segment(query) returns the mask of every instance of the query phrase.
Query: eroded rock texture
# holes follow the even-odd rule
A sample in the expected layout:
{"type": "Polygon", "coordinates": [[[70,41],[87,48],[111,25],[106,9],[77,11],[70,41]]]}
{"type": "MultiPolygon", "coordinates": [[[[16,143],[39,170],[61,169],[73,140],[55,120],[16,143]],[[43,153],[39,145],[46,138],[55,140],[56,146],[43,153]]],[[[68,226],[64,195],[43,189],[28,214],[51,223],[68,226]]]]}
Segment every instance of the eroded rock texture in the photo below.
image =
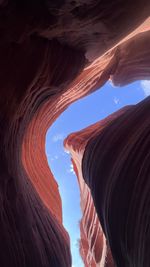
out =
{"type": "MultiPolygon", "coordinates": [[[[150,0],[118,1],[66,1],[13,1],[2,0],[0,4],[0,116],[0,201],[1,205],[0,222],[0,265],[4,267],[71,267],[71,260],[68,235],[62,225],[62,216],[61,201],[57,184],[48,166],[45,151],[45,136],[47,130],[60,114],[71,103],[101,86],[110,78],[117,84],[121,85],[139,79],[149,78],[150,67],[149,40],[150,33],[149,20],[150,0]]],[[[94,250],[95,255],[91,254],[94,260],[99,261],[96,250],[94,250]]],[[[118,246],[115,252],[111,243],[113,254],[117,260],[118,246]]],[[[122,254],[128,259],[126,251],[122,254]]],[[[140,262],[142,267],[143,261],[143,255],[140,262]]],[[[105,230],[106,237],[110,238],[105,230]]],[[[130,255],[131,260],[133,260],[134,256],[130,255]]]]}
{"type": "Polygon", "coordinates": [[[122,114],[118,113],[119,117],[110,121],[108,125],[102,129],[97,125],[99,129],[97,134],[90,139],[85,149],[82,165],[83,176],[91,191],[96,210],[106,237],[108,238],[112,253],[117,266],[149,266],[150,256],[150,252],[149,248],[150,242],[150,232],[149,227],[150,223],[149,208],[149,176],[150,135],[150,124],[149,115],[150,97],[136,105],[131,107],[122,114]]]}
{"type": "MultiPolygon", "coordinates": [[[[88,187],[83,178],[82,169],[82,162],[84,153],[88,142],[94,137],[98,135],[100,131],[101,131],[113,120],[118,117],[118,112],[111,115],[107,118],[79,132],[74,133],[70,135],[66,138],[64,143],[65,147],[71,154],[73,166],[78,178],[79,185],[80,189],[81,205],[81,209],[83,214],[80,224],[81,239],[80,240],[80,253],[84,262],[86,267],[94,267],[98,266],[113,267],[115,266],[112,257],[108,243],[102,229],[96,212],[91,194],[90,187],[88,187]]],[[[130,107],[127,107],[119,111],[119,115],[125,112],[130,107]]]]}
{"type": "Polygon", "coordinates": [[[150,257],[149,259],[150,252],[149,248],[150,238],[149,223],[150,225],[149,208],[149,169],[150,139],[150,124],[149,115],[150,97],[135,106],[129,106],[113,114],[107,118],[79,132],[70,135],[65,141],[65,147],[70,150],[75,171],[77,173],[80,186],[81,198],[81,205],[83,216],[81,223],[81,254],[84,260],[86,266],[96,266],[96,260],[95,251],[98,251],[101,261],[100,266],[149,266],[150,257]],[[101,239],[99,244],[97,244],[97,225],[93,218],[97,218],[93,209],[93,202],[103,230],[98,233],[101,239]],[[107,248],[106,244],[110,246],[115,264],[112,262],[111,253],[107,254],[107,248]],[[103,231],[106,238],[105,244],[102,238],[103,231]],[[93,247],[90,246],[94,238],[93,247]],[[92,260],[89,256],[92,251],[92,260]],[[91,194],[93,201],[91,205],[91,194]],[[102,256],[106,257],[106,262],[105,260],[102,256]],[[93,257],[95,261],[93,264],[93,257]]]}

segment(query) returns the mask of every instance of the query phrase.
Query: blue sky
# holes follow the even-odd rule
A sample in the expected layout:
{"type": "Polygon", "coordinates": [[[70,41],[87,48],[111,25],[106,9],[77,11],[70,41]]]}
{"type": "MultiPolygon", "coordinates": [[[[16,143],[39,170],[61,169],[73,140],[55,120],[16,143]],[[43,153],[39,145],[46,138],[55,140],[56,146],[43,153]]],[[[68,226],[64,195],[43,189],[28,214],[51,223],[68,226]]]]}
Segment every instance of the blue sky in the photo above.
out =
{"type": "Polygon", "coordinates": [[[80,238],[79,225],[79,221],[81,217],[79,191],[76,177],[70,159],[70,155],[64,151],[63,144],[63,140],[71,133],[84,128],[104,118],[124,106],[137,103],[150,94],[150,81],[139,81],[123,87],[113,87],[110,82],[106,83],[103,87],[92,94],[79,100],[73,104],[60,116],[49,130],[48,130],[46,138],[46,153],[50,167],[58,183],[63,205],[63,223],[70,235],[71,241],[71,248],[73,264],[72,267],[84,267],[79,254],[78,243],[78,239],[80,238]]]}

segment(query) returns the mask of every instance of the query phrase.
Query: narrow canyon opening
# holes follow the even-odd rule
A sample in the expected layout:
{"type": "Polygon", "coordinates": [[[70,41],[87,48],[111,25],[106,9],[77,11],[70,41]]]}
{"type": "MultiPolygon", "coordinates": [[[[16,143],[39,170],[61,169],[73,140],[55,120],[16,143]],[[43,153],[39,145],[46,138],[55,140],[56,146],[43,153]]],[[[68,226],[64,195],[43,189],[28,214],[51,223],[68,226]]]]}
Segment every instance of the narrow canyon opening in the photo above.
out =
{"type": "Polygon", "coordinates": [[[80,207],[80,195],[78,183],[70,158],[70,156],[68,152],[64,150],[63,141],[70,133],[78,131],[104,118],[125,106],[135,104],[139,102],[150,94],[150,85],[148,81],[138,81],[123,87],[114,87],[109,81],[101,88],[95,92],[77,101],[69,106],[53,124],[47,132],[46,141],[46,153],[49,166],[58,184],[62,202],[63,214],[63,224],[70,236],[72,257],[72,267],[84,267],[79,251],[79,243],[80,235],[79,222],[82,216],[82,213],[80,207]]]}

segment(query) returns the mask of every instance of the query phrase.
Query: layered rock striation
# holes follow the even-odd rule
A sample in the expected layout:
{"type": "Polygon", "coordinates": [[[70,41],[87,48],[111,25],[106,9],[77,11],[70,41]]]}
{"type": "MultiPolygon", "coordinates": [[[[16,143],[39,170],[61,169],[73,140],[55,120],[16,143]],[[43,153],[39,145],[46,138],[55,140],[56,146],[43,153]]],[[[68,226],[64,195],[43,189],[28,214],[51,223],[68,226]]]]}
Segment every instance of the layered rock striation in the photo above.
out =
{"type": "MultiPolygon", "coordinates": [[[[0,224],[0,264],[4,267],[16,267],[20,266],[27,267],[71,267],[71,258],[69,244],[69,237],[62,224],[62,215],[61,200],[57,184],[48,166],[45,151],[45,139],[46,131],[61,113],[74,101],[99,88],[110,78],[117,84],[121,85],[139,79],[149,78],[149,58],[150,54],[148,42],[150,34],[149,12],[150,4],[148,0],[130,1],[95,1],[50,1],[8,1],[2,0],[0,4],[0,89],[0,199],[1,203],[0,224]]],[[[91,257],[98,262],[100,258],[94,249],[95,256],[91,257]]],[[[114,258],[117,259],[116,253],[111,243],[114,258]]],[[[94,246],[90,245],[89,253],[94,246]]],[[[109,240],[106,229],[105,234],[109,240]]]]}
{"type": "Polygon", "coordinates": [[[89,142],[100,133],[103,129],[109,125],[109,123],[129,109],[129,107],[127,107],[111,115],[107,118],[97,123],[92,125],[87,128],[75,133],[71,134],[65,139],[64,144],[65,148],[71,153],[72,162],[78,179],[80,191],[81,206],[82,214],[82,218],[80,222],[80,231],[81,235],[80,244],[80,253],[85,264],[85,266],[94,267],[98,266],[111,267],[115,266],[112,257],[109,246],[108,241],[105,236],[98,218],[93,201],[89,184],[87,184],[83,177],[82,168],[82,162],[84,153],[86,153],[86,147],[89,142]]]}
{"type": "Polygon", "coordinates": [[[149,116],[150,96],[140,103],[131,107],[122,114],[118,111],[119,117],[110,121],[108,125],[102,129],[97,125],[99,133],[90,138],[85,149],[82,162],[82,169],[84,180],[89,186],[96,210],[106,237],[109,243],[116,266],[149,266],[149,245],[150,239],[149,224],[150,220],[149,213],[149,166],[150,144],[150,123],[149,116]]]}
{"type": "Polygon", "coordinates": [[[149,220],[149,181],[150,127],[149,112],[150,96],[140,103],[134,106],[128,106],[120,110],[101,121],[79,132],[74,133],[68,136],[65,141],[65,147],[70,151],[75,171],[77,174],[80,187],[81,199],[81,205],[83,216],[80,225],[81,235],[80,248],[80,252],[86,266],[145,266],[149,266],[149,220]],[[102,228],[98,234],[97,218],[97,214],[102,228]],[[100,262],[97,261],[96,255],[99,255],[100,262]],[[112,253],[112,257],[109,250],[109,245],[112,253]],[[98,236],[100,242],[97,244],[98,236]],[[109,252],[107,255],[107,248],[109,252]],[[112,260],[113,255],[114,263],[112,260]]]}

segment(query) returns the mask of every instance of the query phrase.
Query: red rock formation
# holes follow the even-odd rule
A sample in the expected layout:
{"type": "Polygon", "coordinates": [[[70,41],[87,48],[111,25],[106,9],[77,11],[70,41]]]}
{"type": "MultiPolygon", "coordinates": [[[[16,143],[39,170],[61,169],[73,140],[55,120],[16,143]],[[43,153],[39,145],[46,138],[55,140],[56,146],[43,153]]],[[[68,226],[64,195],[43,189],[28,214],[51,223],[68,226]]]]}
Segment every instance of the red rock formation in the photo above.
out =
{"type": "Polygon", "coordinates": [[[114,1],[82,1],[42,1],[11,1],[2,0],[0,4],[0,71],[0,148],[0,175],[1,179],[0,188],[1,213],[0,218],[0,264],[4,267],[50,267],[71,267],[71,260],[68,236],[62,225],[62,217],[61,202],[57,184],[49,169],[45,153],[45,135],[47,130],[54,121],[69,104],[103,85],[110,77],[119,84],[135,80],[137,77],[142,78],[149,76],[149,47],[148,43],[149,33],[148,17],[150,4],[148,0],[128,1],[121,0],[114,1]],[[127,64],[130,66],[130,79],[122,77],[127,64]],[[129,49],[135,50],[135,54],[131,53],[129,49]],[[90,64],[98,56],[97,60],[90,64]],[[137,71],[132,71],[137,67],[137,71]],[[132,66],[132,57],[134,62],[132,66]]]}
{"type": "MultiPolygon", "coordinates": [[[[69,246],[69,238],[61,224],[61,204],[56,182],[53,179],[48,173],[40,183],[39,181],[43,178],[42,174],[42,152],[39,148],[41,144],[44,144],[44,135],[42,140],[38,138],[38,132],[34,135],[33,131],[34,127],[34,122],[37,122],[38,131],[40,132],[40,125],[41,121],[36,121],[36,115],[33,119],[33,116],[38,110],[39,105],[45,102],[48,94],[54,95],[56,90],[55,83],[64,82],[69,79],[60,68],[59,76],[59,80],[55,81],[55,77],[56,73],[49,74],[49,70],[55,62],[57,64],[57,57],[60,52],[59,62],[64,61],[64,55],[67,68],[67,54],[69,56],[69,49],[64,48],[55,42],[50,42],[43,40],[38,40],[35,38],[23,47],[18,44],[13,44],[0,50],[1,56],[1,114],[1,132],[0,136],[1,146],[1,208],[0,231],[1,238],[0,249],[1,247],[0,260],[1,266],[24,266],[28,267],[39,266],[71,266],[71,260],[69,246]],[[49,208],[49,212],[41,201],[42,198],[49,208]],[[57,49],[57,55],[52,53],[52,49],[57,49]],[[34,165],[36,161],[36,156],[38,161],[38,165],[34,165]],[[61,56],[61,50],[65,53],[61,56]],[[52,87],[48,87],[49,83],[51,83],[52,87]],[[26,133],[26,127],[30,126],[26,133]],[[39,146],[36,146],[36,142],[39,142],[39,146]],[[47,205],[51,200],[51,206],[47,205]],[[32,124],[29,123],[32,117],[32,124]],[[30,181],[34,184],[34,189],[30,181]],[[23,151],[21,148],[23,143],[23,151]],[[30,139],[30,132],[32,136],[30,139]]],[[[72,56],[72,62],[74,56],[76,61],[77,56],[75,52],[72,56]]],[[[80,62],[83,59],[79,55],[80,62]]]]}
{"type": "Polygon", "coordinates": [[[111,120],[109,124],[101,130],[98,125],[99,132],[89,140],[84,153],[82,165],[83,176],[90,189],[97,212],[106,236],[109,242],[114,259],[117,266],[149,266],[150,259],[149,248],[150,239],[149,224],[150,220],[149,211],[149,165],[150,143],[150,123],[149,116],[150,96],[148,98],[128,110],[122,114],[118,111],[119,118],[111,120]]]}
{"type": "MultiPolygon", "coordinates": [[[[80,225],[81,238],[80,243],[80,253],[84,262],[86,267],[94,267],[98,266],[113,267],[114,265],[110,251],[109,247],[106,243],[106,239],[105,237],[97,216],[90,191],[87,185],[84,181],[82,174],[82,160],[87,143],[101,131],[114,119],[118,116],[118,112],[111,115],[106,119],[99,122],[79,132],[74,133],[70,135],[65,139],[64,143],[65,147],[71,154],[74,169],[77,175],[80,189],[81,208],[83,215],[80,225]]],[[[126,107],[120,111],[119,115],[126,111],[128,108],[126,107]]]]}

